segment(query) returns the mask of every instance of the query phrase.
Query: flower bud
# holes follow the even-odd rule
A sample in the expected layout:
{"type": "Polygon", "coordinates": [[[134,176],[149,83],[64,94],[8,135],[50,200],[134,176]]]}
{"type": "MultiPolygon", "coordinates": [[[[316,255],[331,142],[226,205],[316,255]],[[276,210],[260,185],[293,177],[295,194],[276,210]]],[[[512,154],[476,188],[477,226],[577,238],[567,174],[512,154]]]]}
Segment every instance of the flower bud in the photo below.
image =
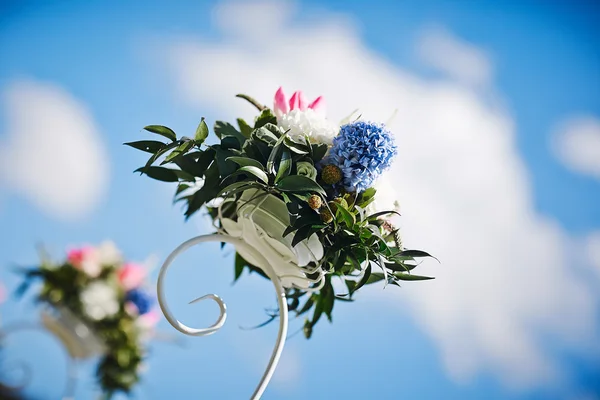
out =
{"type": "Polygon", "coordinates": [[[313,210],[317,210],[321,208],[322,204],[322,202],[321,197],[315,194],[312,194],[308,200],[308,204],[313,210]]]}
{"type": "Polygon", "coordinates": [[[327,184],[335,184],[341,181],[343,177],[341,169],[339,167],[330,164],[325,166],[322,171],[321,176],[322,180],[327,184]]]}
{"type": "Polygon", "coordinates": [[[326,223],[329,223],[333,221],[333,216],[329,210],[327,209],[322,209],[320,213],[321,220],[326,223]]]}

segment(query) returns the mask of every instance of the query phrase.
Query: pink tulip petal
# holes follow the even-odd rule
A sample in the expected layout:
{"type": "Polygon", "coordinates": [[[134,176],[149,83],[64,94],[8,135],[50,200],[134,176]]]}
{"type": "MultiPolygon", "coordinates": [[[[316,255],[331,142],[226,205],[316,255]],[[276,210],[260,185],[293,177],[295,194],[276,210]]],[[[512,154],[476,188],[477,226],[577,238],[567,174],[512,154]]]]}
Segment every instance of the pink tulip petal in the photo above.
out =
{"type": "Polygon", "coordinates": [[[286,114],[289,110],[285,93],[283,91],[282,87],[279,87],[274,97],[274,111],[276,116],[279,117],[284,114],[286,114]]]}
{"type": "Polygon", "coordinates": [[[313,102],[309,104],[308,109],[312,109],[316,112],[323,114],[325,113],[325,106],[326,108],[325,101],[323,97],[324,96],[318,96],[313,102]]]}
{"type": "Polygon", "coordinates": [[[307,108],[307,101],[302,91],[299,91],[298,101],[300,110],[305,111],[307,108]]]}
{"type": "Polygon", "coordinates": [[[289,107],[290,111],[296,109],[298,109],[300,104],[299,105],[300,100],[299,95],[300,91],[299,93],[298,91],[293,94],[289,101],[289,107]]]}

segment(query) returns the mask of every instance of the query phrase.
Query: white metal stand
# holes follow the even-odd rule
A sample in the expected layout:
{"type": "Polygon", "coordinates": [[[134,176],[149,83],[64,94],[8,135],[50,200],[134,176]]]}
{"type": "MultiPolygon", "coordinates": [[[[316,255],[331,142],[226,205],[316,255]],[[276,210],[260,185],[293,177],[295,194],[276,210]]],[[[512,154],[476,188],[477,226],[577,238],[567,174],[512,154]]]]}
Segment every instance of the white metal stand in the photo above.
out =
{"type": "Polygon", "coordinates": [[[257,259],[261,261],[260,266],[264,273],[269,277],[273,284],[276,292],[279,310],[279,329],[276,343],[266,370],[252,396],[251,400],[260,399],[268,384],[277,366],[284,346],[288,328],[288,316],[287,303],[284,289],[279,278],[276,274],[273,266],[260,253],[240,239],[224,234],[216,234],[204,235],[193,238],[183,243],[170,254],[165,261],[160,271],[157,285],[158,301],[162,311],[170,324],[179,331],[185,334],[193,336],[204,336],[212,334],[219,330],[224,325],[227,315],[226,306],[222,299],[215,294],[209,294],[195,299],[191,303],[197,302],[208,299],[214,300],[220,308],[220,315],[216,322],[208,328],[193,328],[184,324],[174,317],[167,304],[164,291],[164,280],[168,269],[176,257],[195,245],[208,242],[229,243],[250,253],[257,259]]]}

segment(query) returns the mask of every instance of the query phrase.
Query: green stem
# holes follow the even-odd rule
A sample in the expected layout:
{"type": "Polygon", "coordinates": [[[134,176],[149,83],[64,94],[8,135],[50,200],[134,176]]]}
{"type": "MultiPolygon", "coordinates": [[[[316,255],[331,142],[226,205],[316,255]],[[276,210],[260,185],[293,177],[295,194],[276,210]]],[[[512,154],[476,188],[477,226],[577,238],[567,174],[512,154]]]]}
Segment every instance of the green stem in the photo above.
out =
{"type": "Polygon", "coordinates": [[[241,98],[247,101],[253,105],[260,111],[262,111],[267,108],[267,107],[259,103],[258,101],[251,97],[247,95],[243,94],[237,94],[236,97],[241,98]]]}

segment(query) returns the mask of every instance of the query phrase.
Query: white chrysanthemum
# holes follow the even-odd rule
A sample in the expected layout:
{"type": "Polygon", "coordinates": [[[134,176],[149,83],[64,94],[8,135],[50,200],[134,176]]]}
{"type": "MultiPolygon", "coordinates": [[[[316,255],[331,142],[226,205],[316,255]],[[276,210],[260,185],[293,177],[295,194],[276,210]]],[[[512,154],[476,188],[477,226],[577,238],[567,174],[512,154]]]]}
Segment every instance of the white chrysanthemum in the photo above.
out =
{"type": "Polygon", "coordinates": [[[104,282],[93,282],[81,292],[81,301],[85,314],[94,320],[100,320],[115,315],[119,310],[119,306],[116,289],[104,282]]]}
{"type": "Polygon", "coordinates": [[[339,133],[339,127],[325,118],[324,116],[311,109],[303,110],[295,109],[281,116],[278,120],[278,125],[285,130],[289,130],[290,137],[297,140],[304,137],[304,135],[308,135],[312,143],[323,143],[328,145],[332,144],[334,137],[339,133]]]}

